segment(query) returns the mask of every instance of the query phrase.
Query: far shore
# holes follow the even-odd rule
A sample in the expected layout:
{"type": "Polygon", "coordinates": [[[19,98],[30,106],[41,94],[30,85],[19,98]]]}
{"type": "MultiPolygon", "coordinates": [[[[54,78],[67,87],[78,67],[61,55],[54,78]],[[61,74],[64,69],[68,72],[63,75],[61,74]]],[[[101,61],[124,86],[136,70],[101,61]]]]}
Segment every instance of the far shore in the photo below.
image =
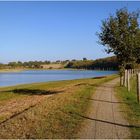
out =
{"type": "MultiPolygon", "coordinates": [[[[67,68],[63,68],[55,69],[57,68],[47,69],[40,69],[34,68],[36,69],[32,68],[30,68],[26,69],[28,68],[22,69],[18,69],[14,68],[16,69],[0,69],[0,73],[8,73],[21,72],[27,70],[76,70],[74,71],[79,70],[93,70],[91,69],[77,69],[67,68]]],[[[96,71],[104,71],[104,70],[97,70],[99,69],[95,70],[96,71]]],[[[113,71],[115,70],[110,70],[112,71],[113,71]]],[[[106,69],[105,72],[106,71],[107,71],[106,69]]],[[[108,70],[108,71],[109,71],[109,70],[108,70]]]]}
{"type": "MultiPolygon", "coordinates": [[[[77,69],[67,68],[63,68],[59,69],[61,68],[57,69],[56,68],[54,69],[55,68],[49,69],[39,69],[35,68],[37,69],[30,68],[26,69],[28,68],[24,69],[0,69],[0,73],[8,73],[21,72],[27,70],[76,70],[74,71],[78,70],[82,70],[80,71],[87,70],[93,70],[91,69],[77,69]]],[[[108,70],[97,70],[99,69],[95,70],[96,71],[110,71],[108,70]]],[[[113,71],[115,70],[110,70],[113,71]]]]}
{"type": "MultiPolygon", "coordinates": [[[[55,69],[57,68],[53,69],[44,69],[30,68],[26,68],[24,69],[25,68],[21,69],[16,68],[18,69],[14,68],[16,69],[0,69],[0,73],[3,73],[8,72],[6,73],[11,72],[21,72],[27,70],[69,70],[65,68],[59,69],[55,69]]],[[[77,69],[72,69],[75,70],[77,69]]]]}
{"type": "Polygon", "coordinates": [[[11,72],[20,72],[25,70],[27,69],[0,69],[0,73],[3,73],[8,72],[6,73],[11,72]]]}

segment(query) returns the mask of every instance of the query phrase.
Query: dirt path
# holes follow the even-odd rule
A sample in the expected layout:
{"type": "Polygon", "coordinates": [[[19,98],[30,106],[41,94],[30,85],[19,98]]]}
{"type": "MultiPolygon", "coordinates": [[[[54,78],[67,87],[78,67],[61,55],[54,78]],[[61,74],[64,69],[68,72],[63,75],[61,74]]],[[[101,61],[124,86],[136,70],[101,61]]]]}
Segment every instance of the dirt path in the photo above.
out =
{"type": "Polygon", "coordinates": [[[97,88],[96,92],[91,99],[88,99],[92,102],[88,113],[87,116],[83,116],[85,119],[82,129],[79,133],[78,136],[78,138],[85,138],[89,139],[94,138],[99,139],[103,138],[106,139],[110,138],[110,139],[114,138],[120,139],[124,138],[128,138],[130,135],[129,129],[129,125],[127,121],[122,117],[121,109],[119,107],[120,102],[116,99],[114,92],[114,87],[118,81],[120,79],[116,79],[102,85],[97,88]]]}

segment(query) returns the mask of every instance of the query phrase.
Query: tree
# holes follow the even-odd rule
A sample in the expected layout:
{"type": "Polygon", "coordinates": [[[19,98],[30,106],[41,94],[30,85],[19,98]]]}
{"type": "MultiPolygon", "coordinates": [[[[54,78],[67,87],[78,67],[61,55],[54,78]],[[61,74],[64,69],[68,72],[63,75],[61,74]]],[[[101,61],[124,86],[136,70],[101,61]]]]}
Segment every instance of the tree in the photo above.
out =
{"type": "Polygon", "coordinates": [[[135,64],[138,60],[138,55],[137,51],[139,51],[140,53],[140,32],[138,20],[139,16],[139,12],[138,11],[132,12],[127,12],[129,11],[125,8],[123,8],[121,9],[116,11],[116,12],[115,16],[109,16],[109,18],[103,21],[102,22],[101,32],[99,33],[98,34],[100,42],[102,45],[106,46],[105,52],[106,51],[107,53],[111,53],[113,52],[117,57],[119,63],[120,73],[122,75],[124,71],[124,69],[130,67],[134,67],[135,64]]]}
{"type": "Polygon", "coordinates": [[[140,54],[139,56],[140,52],[140,29],[137,36],[137,42],[136,40],[137,48],[135,50],[135,54],[137,59],[137,63],[140,64],[140,54]]]}
{"type": "Polygon", "coordinates": [[[17,65],[17,63],[15,62],[10,62],[9,61],[8,66],[15,68],[17,65]]]}
{"type": "Polygon", "coordinates": [[[83,58],[83,61],[86,61],[87,59],[88,58],[83,58]]]}

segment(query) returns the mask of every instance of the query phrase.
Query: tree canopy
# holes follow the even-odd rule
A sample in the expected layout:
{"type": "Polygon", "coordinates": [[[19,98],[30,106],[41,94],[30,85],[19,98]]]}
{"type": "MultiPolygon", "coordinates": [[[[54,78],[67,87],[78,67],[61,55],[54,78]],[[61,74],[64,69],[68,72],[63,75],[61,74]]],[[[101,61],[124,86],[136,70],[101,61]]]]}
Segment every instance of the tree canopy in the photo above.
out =
{"type": "Polygon", "coordinates": [[[122,8],[122,9],[116,11],[115,15],[110,15],[108,19],[102,21],[101,32],[99,33],[98,34],[100,42],[102,45],[106,46],[105,52],[109,53],[113,52],[117,57],[119,64],[120,68],[126,68],[128,65],[132,67],[136,62],[140,62],[140,56],[138,55],[140,52],[140,32],[138,18],[139,20],[139,11],[129,12],[128,11],[126,8],[122,8]]]}

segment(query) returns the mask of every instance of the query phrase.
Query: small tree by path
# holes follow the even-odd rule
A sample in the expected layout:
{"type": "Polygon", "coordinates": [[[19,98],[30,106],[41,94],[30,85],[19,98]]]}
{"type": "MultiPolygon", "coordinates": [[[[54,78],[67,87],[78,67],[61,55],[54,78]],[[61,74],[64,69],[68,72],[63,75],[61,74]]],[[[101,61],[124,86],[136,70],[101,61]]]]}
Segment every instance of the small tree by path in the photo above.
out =
{"type": "Polygon", "coordinates": [[[140,54],[140,32],[138,18],[139,20],[139,13],[138,11],[132,12],[127,12],[129,11],[125,8],[123,8],[121,9],[116,11],[116,14],[114,15],[109,16],[109,18],[103,21],[102,22],[101,31],[98,35],[100,42],[100,43],[106,47],[105,51],[108,53],[114,53],[117,57],[119,63],[120,75],[121,77],[125,75],[124,74],[125,69],[127,69],[134,68],[136,63],[140,61],[138,54],[140,54]]]}

